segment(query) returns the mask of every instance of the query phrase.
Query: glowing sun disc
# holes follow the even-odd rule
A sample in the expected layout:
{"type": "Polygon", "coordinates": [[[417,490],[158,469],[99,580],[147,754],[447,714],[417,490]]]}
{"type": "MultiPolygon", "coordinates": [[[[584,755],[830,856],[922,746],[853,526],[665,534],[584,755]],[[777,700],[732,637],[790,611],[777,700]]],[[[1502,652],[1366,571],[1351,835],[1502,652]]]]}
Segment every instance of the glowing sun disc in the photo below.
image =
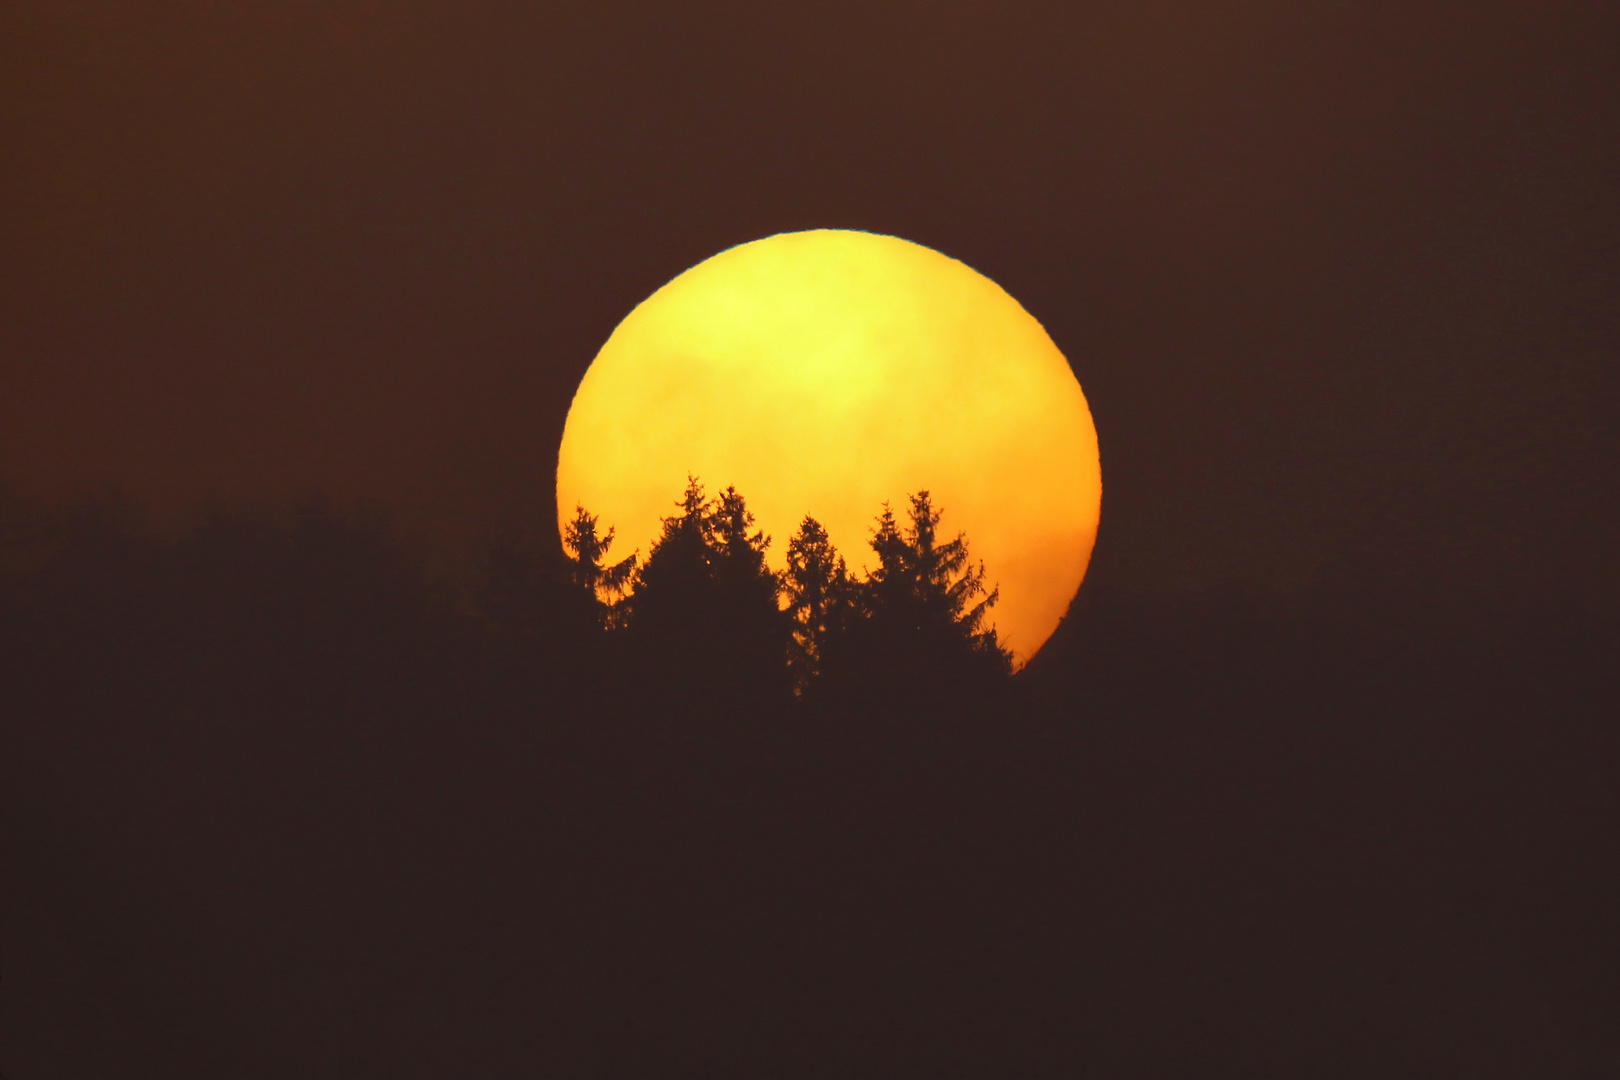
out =
{"type": "Polygon", "coordinates": [[[906,494],[927,488],[943,511],[942,535],[963,532],[1001,594],[990,618],[1022,664],[1054,631],[1085,575],[1100,515],[1101,482],[1096,432],[1086,401],[1071,368],[1040,324],[995,283],[957,260],[896,237],[854,231],[818,230],[775,235],[723,251],[680,274],[635,308],[616,328],[587,371],[573,399],[559,454],[556,492],[561,525],[580,504],[617,530],[614,556],[648,550],[692,474],[712,492],[735,484],[772,540],[769,560],[780,570],[787,541],[807,513],[821,521],[852,568],[871,565],[870,526],[886,500],[901,514],[906,494]]]}

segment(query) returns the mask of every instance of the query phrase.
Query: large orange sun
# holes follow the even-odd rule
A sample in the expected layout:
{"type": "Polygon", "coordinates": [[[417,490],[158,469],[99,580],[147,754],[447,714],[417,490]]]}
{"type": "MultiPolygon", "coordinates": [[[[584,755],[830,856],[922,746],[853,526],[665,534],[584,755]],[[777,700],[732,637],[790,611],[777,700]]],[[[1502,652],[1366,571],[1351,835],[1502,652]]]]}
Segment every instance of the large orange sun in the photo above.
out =
{"type": "Polygon", "coordinates": [[[735,484],[773,541],[768,556],[780,570],[787,540],[807,513],[821,521],[852,568],[871,564],[870,526],[886,500],[901,513],[906,494],[926,489],[944,512],[941,534],[963,533],[1001,595],[990,617],[1021,665],[1056,628],[1085,575],[1098,524],[1101,490],[1097,437],[1086,400],[1070,367],[1041,325],[998,285],[957,260],[903,239],[857,231],[817,230],[776,235],[722,252],[684,272],[636,307],[615,330],[583,377],[567,419],[558,462],[557,497],[561,524],[581,505],[617,530],[616,556],[638,547],[644,557],[692,474],[712,491],[735,484]]]}

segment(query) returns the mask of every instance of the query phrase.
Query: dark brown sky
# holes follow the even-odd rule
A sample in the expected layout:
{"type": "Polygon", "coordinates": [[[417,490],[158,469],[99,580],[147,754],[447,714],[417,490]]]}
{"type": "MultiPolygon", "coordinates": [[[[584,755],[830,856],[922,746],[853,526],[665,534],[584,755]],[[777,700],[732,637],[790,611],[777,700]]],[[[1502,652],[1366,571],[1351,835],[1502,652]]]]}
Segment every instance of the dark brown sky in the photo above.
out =
{"type": "Polygon", "coordinates": [[[1129,588],[1296,586],[1349,568],[1444,576],[1613,601],[1620,217],[1615,8],[1605,4],[1224,3],[482,4],[477,3],[13,3],[0,18],[0,481],[26,493],[65,496],[114,482],[170,508],[209,493],[256,503],[321,491],[383,502],[430,535],[463,540],[498,518],[549,516],[556,443],[574,384],[617,320],[665,279],[726,246],[778,231],[828,225],[895,233],[961,258],[1001,283],[1045,324],[1075,366],[1100,428],[1106,495],[1096,573],[1129,588]]]}

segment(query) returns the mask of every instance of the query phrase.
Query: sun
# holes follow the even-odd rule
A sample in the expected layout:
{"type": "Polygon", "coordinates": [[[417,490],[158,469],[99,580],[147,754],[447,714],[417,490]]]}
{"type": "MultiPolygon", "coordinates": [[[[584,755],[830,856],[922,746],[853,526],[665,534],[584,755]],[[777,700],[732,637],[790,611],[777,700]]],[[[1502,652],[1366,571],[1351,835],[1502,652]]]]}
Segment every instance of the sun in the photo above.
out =
{"type": "Polygon", "coordinates": [[[907,493],[927,489],[944,512],[942,534],[964,533],[1001,596],[990,617],[1021,665],[1054,631],[1085,575],[1100,518],[1101,480],[1096,431],[1085,397],[1068,363],[1040,324],[997,284],[957,260],[902,238],[856,231],[816,230],[780,234],[728,249],[683,272],[636,307],[617,327],[585,373],[568,414],[557,464],[557,501],[561,525],[579,504],[617,530],[616,554],[637,547],[644,556],[692,474],[712,491],[735,484],[773,541],[769,558],[780,570],[787,540],[807,513],[820,521],[853,569],[871,563],[870,526],[886,501],[901,510],[907,493]]]}

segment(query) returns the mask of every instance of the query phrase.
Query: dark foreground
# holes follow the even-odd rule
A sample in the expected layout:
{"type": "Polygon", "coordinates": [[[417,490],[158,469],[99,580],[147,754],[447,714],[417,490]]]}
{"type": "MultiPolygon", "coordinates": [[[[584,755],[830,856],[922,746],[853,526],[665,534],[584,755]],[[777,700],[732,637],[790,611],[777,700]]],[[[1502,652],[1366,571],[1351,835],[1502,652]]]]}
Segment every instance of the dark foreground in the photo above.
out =
{"type": "Polygon", "coordinates": [[[914,687],[821,710],[758,704],[720,684],[671,696],[639,682],[636,668],[540,623],[495,628],[408,574],[373,534],[314,519],[289,532],[241,528],[167,548],[87,525],[8,548],[0,700],[1,1071],[9,1078],[712,1076],[1620,1076],[1620,727],[1606,668],[1617,644],[1612,623],[1502,611],[1409,589],[1328,591],[1277,610],[1233,600],[1150,604],[1093,585],[1050,649],[1004,692],[976,699],[914,687]]]}

